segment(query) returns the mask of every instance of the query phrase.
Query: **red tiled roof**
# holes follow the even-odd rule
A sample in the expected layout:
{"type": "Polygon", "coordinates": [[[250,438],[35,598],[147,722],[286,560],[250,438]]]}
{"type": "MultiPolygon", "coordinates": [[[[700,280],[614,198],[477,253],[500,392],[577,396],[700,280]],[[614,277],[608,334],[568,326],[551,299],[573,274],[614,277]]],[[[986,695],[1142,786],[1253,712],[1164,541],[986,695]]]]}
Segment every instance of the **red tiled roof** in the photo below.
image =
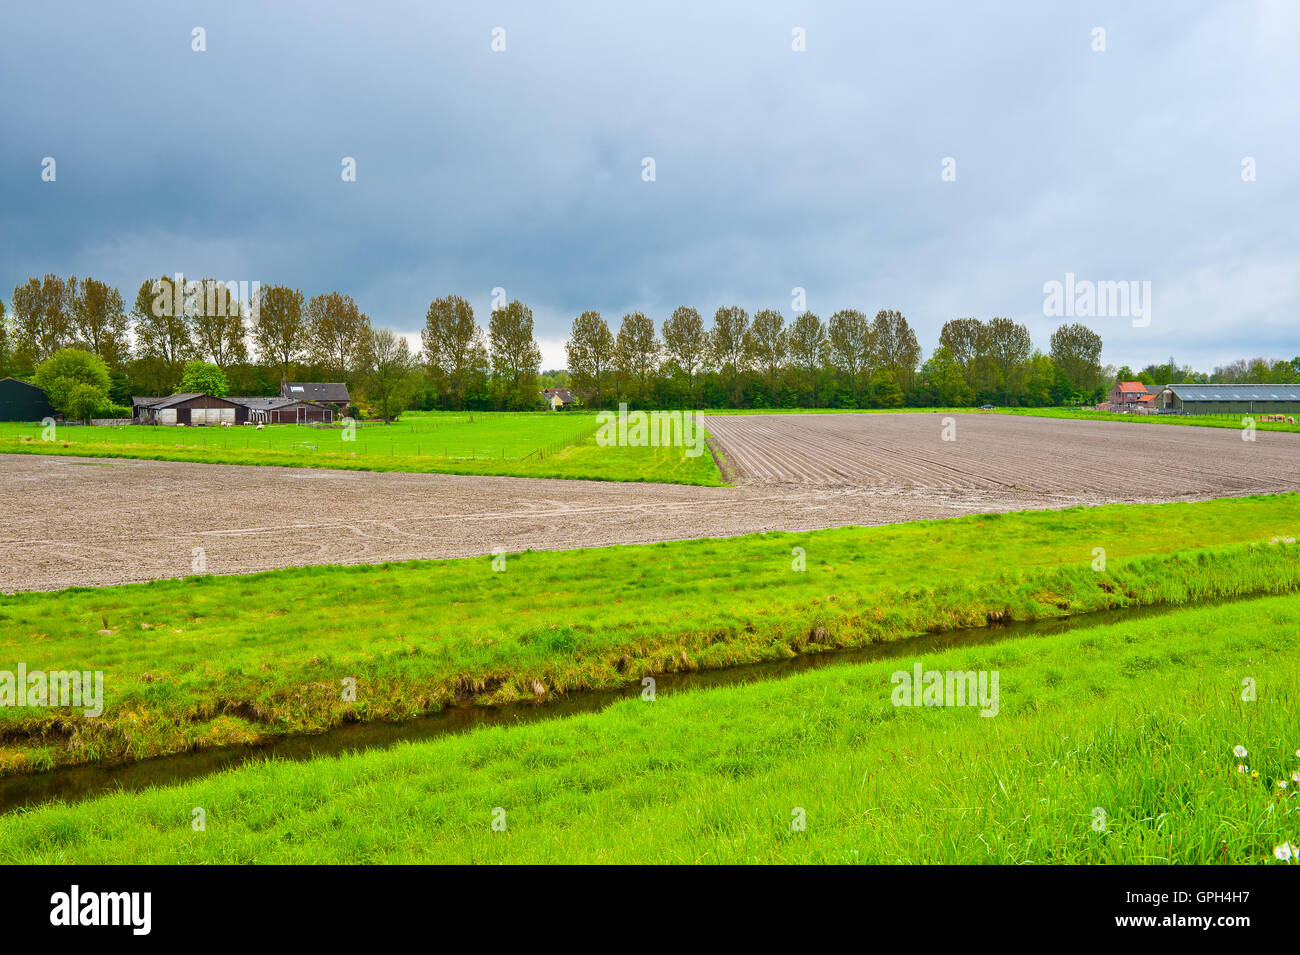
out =
{"type": "Polygon", "coordinates": [[[1136,381],[1130,381],[1128,382],[1121,382],[1117,383],[1121,391],[1128,392],[1145,392],[1146,387],[1143,383],[1136,381]]]}
{"type": "Polygon", "coordinates": [[[1155,399],[1155,396],[1151,394],[1145,394],[1137,399],[1138,403],[1153,403],[1155,399]]]}

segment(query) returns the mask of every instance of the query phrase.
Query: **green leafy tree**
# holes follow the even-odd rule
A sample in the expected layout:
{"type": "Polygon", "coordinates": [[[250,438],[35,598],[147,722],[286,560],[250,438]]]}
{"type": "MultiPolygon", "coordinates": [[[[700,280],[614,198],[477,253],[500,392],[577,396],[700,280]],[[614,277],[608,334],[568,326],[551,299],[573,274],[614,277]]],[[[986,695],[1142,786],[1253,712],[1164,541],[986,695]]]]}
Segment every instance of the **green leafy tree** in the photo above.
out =
{"type": "Polygon", "coordinates": [[[659,364],[660,345],[656,336],[652,319],[639,312],[625,314],[615,339],[614,362],[624,386],[624,391],[635,403],[644,405],[649,397],[649,383],[659,364]]]}
{"type": "Polygon", "coordinates": [[[817,377],[825,365],[828,348],[826,329],[818,316],[811,312],[805,311],[794,320],[788,334],[788,346],[789,360],[798,374],[800,387],[812,407],[817,407],[817,377]]]}
{"type": "Polygon", "coordinates": [[[589,391],[593,394],[597,408],[602,408],[607,381],[614,358],[616,341],[603,317],[597,311],[584,311],[574,320],[569,338],[566,342],[568,368],[574,387],[589,391]]]}
{"type": "Polygon", "coordinates": [[[121,295],[117,288],[95,279],[85,278],[78,284],[71,280],[73,336],[80,345],[103,358],[110,368],[120,368],[129,356],[130,347],[128,318],[121,295]]]}
{"type": "Polygon", "coordinates": [[[11,357],[10,353],[12,337],[9,328],[9,323],[6,313],[6,306],[3,298],[0,298],[0,377],[8,376],[11,357]]]}
{"type": "Polygon", "coordinates": [[[367,395],[378,414],[385,419],[393,419],[408,406],[419,385],[417,378],[418,360],[411,353],[406,339],[387,328],[372,328],[367,336],[362,355],[362,380],[367,395]]]}
{"type": "Polygon", "coordinates": [[[778,310],[764,309],[756,312],[747,334],[745,349],[752,359],[767,386],[770,402],[774,407],[778,404],[778,387],[788,350],[788,338],[783,316],[778,310]]]}
{"type": "MultiPolygon", "coordinates": [[[[904,316],[895,310],[879,310],[872,324],[872,335],[877,362],[880,370],[897,385],[898,400],[894,401],[893,390],[889,391],[883,396],[877,393],[877,400],[884,406],[896,406],[902,403],[903,397],[911,385],[920,362],[921,350],[915,334],[904,316]]],[[[876,381],[880,381],[882,376],[877,372],[876,381]]]]}
{"type": "Polygon", "coordinates": [[[465,409],[470,393],[481,389],[490,368],[483,329],[476,323],[472,307],[466,299],[458,296],[447,296],[432,301],[427,311],[425,326],[422,332],[423,353],[429,376],[436,391],[443,396],[445,404],[457,409],[465,409]]]}
{"type": "Polygon", "coordinates": [[[1085,325],[1078,323],[1061,325],[1051,336],[1051,358],[1074,390],[1078,392],[1092,392],[1098,385],[1101,375],[1100,359],[1103,345],[1101,337],[1085,325]]]}
{"type": "Polygon", "coordinates": [[[199,358],[210,362],[224,372],[234,365],[246,362],[248,358],[246,327],[243,306],[224,282],[208,279],[201,282],[201,292],[186,308],[192,334],[193,352],[199,358]]]}
{"type": "Polygon", "coordinates": [[[536,407],[539,401],[537,383],[541,360],[541,353],[533,334],[534,324],[532,310],[517,299],[493,312],[489,324],[489,337],[492,367],[498,405],[506,409],[527,410],[536,407]]]}
{"type": "Polygon", "coordinates": [[[193,354],[193,344],[183,302],[184,277],[148,279],[139,288],[131,314],[135,328],[136,350],[143,361],[137,376],[150,392],[161,394],[173,391],[178,383],[185,363],[193,354]]]}
{"type": "Polygon", "coordinates": [[[351,296],[334,291],[312,297],[307,304],[305,316],[308,355],[312,361],[324,368],[332,380],[345,381],[358,364],[363,354],[370,323],[368,316],[360,310],[351,296]]]}
{"type": "Polygon", "coordinates": [[[180,392],[206,394],[224,398],[229,392],[229,385],[227,377],[223,370],[214,363],[198,360],[192,360],[185,365],[179,387],[180,392]]]}
{"type": "Polygon", "coordinates": [[[869,382],[873,376],[877,353],[871,323],[862,312],[850,309],[839,310],[831,316],[828,329],[829,362],[848,380],[854,406],[859,406],[862,395],[861,385],[864,378],[869,382]]]}
{"type": "Polygon", "coordinates": [[[102,409],[107,409],[110,405],[106,394],[91,384],[83,382],[73,383],[64,399],[62,411],[66,419],[89,423],[102,409]]]}
{"type": "Polygon", "coordinates": [[[80,349],[68,348],[57,351],[36,368],[33,378],[34,383],[44,390],[52,406],[70,420],[90,421],[98,409],[107,405],[110,385],[110,374],[106,362],[96,354],[80,349]]]}
{"type": "Polygon", "coordinates": [[[974,393],[966,381],[961,365],[947,347],[939,346],[923,367],[923,375],[928,382],[936,402],[940,405],[950,407],[963,407],[973,405],[974,393]]]}
{"type": "Polygon", "coordinates": [[[1022,396],[1032,348],[1032,341],[1026,326],[1005,318],[993,318],[987,323],[988,355],[997,372],[1005,404],[1011,404],[1022,396]]]}
{"type": "Polygon", "coordinates": [[[287,378],[293,365],[306,358],[307,328],[304,318],[304,297],[301,291],[283,285],[260,289],[260,301],[257,305],[253,331],[254,337],[261,360],[265,363],[277,366],[283,378],[287,378]]]}
{"type": "Polygon", "coordinates": [[[663,323],[662,332],[665,359],[670,367],[679,371],[685,378],[688,402],[693,405],[696,400],[695,390],[696,375],[703,365],[706,358],[708,341],[701,316],[697,310],[690,307],[682,306],[675,309],[671,316],[663,323]]]}
{"type": "Polygon", "coordinates": [[[740,306],[724,306],[716,309],[713,328],[709,332],[709,355],[711,361],[718,371],[733,405],[738,407],[741,402],[742,377],[749,369],[751,357],[747,349],[749,325],[749,314],[740,306]]]}
{"type": "Polygon", "coordinates": [[[32,278],[14,289],[12,302],[13,306],[14,361],[20,371],[26,373],[61,349],[72,346],[76,339],[74,327],[74,295],[77,284],[75,278],[64,280],[53,274],[48,274],[42,279],[32,278]]]}

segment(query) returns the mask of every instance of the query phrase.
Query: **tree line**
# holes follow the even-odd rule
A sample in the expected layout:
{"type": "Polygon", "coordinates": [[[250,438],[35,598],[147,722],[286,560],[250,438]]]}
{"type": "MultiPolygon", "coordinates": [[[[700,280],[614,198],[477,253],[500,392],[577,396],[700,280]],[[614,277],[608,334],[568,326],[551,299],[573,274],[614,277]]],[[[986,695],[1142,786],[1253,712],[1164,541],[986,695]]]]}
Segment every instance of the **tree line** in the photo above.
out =
{"type": "Polygon", "coordinates": [[[841,309],[825,320],[806,310],[789,320],[778,310],[719,306],[708,326],[697,308],[680,306],[659,325],[641,311],[623,315],[615,330],[596,310],[575,317],[565,344],[568,369],[543,372],[531,308],[516,300],[492,309],[485,329],[465,298],[451,294],[430,302],[417,352],[394,330],[375,326],[350,296],[335,290],[310,296],[287,286],[252,287],[174,276],[142,281],[129,309],[116,287],[94,279],[45,275],[15,287],[8,311],[0,298],[0,374],[32,379],[40,365],[65,348],[98,355],[108,373],[108,403],[125,407],[133,394],[156,395],[177,391],[185,380],[246,395],[278,393],[280,379],[345,381],[367,411],[390,417],[406,408],[527,410],[538,407],[542,386],[570,386],[590,407],[738,407],[884,408],[901,406],[1046,405],[1090,404],[1103,400],[1116,378],[1156,384],[1190,381],[1300,381],[1300,360],[1243,360],[1204,374],[1171,361],[1137,371],[1101,366],[1102,339],[1080,323],[1063,324],[1052,333],[1047,352],[1034,347],[1027,326],[1008,318],[958,318],[946,322],[928,359],[906,317],[898,311],[841,309]]]}

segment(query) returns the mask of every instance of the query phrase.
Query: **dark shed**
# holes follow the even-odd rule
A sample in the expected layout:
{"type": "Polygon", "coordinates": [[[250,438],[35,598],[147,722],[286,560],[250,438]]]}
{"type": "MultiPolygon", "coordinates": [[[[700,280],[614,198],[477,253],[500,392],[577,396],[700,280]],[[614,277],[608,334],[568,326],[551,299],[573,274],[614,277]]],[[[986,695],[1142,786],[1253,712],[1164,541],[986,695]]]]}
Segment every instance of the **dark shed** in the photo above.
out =
{"type": "Polygon", "coordinates": [[[57,414],[50,404],[44,390],[40,387],[11,377],[0,379],[0,421],[13,421],[36,422],[46,417],[53,417],[57,414]]]}
{"type": "Polygon", "coordinates": [[[166,425],[208,425],[237,424],[247,420],[247,408],[229,399],[198,393],[181,393],[152,401],[148,404],[140,404],[141,399],[136,399],[133,405],[139,423],[166,425]]]}

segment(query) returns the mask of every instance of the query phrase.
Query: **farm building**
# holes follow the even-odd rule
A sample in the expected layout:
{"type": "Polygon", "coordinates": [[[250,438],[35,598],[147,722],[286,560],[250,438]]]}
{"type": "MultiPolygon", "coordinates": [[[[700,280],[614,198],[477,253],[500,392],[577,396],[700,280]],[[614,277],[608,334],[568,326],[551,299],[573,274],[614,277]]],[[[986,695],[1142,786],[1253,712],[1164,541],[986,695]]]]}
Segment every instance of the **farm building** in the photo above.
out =
{"type": "Polygon", "coordinates": [[[1158,407],[1157,396],[1159,389],[1150,388],[1140,381],[1117,381],[1112,389],[1107,409],[1113,412],[1152,412],[1158,407]]]}
{"type": "Polygon", "coordinates": [[[543,390],[542,395],[549,406],[554,410],[560,410],[575,404],[577,400],[568,388],[548,388],[543,390]]]}
{"type": "Polygon", "coordinates": [[[228,399],[242,405],[246,412],[245,420],[255,423],[332,423],[335,417],[335,408],[292,398],[278,397],[233,397],[228,399]]]}
{"type": "Polygon", "coordinates": [[[1234,384],[1170,384],[1159,390],[1157,406],[1162,409],[1170,409],[1189,414],[1288,413],[1300,412],[1300,385],[1234,384]]]}
{"type": "Polygon", "coordinates": [[[10,377],[0,379],[0,421],[14,421],[35,422],[47,417],[53,417],[57,414],[50,404],[44,390],[38,386],[10,377]]]}
{"type": "Polygon", "coordinates": [[[280,397],[330,406],[339,411],[346,409],[351,403],[350,395],[346,384],[338,382],[289,382],[282,377],[280,397]]]}
{"type": "Polygon", "coordinates": [[[135,423],[144,424],[197,426],[204,425],[240,424],[248,419],[248,409],[231,399],[196,393],[184,393],[161,397],[132,397],[132,417],[135,423]]]}

